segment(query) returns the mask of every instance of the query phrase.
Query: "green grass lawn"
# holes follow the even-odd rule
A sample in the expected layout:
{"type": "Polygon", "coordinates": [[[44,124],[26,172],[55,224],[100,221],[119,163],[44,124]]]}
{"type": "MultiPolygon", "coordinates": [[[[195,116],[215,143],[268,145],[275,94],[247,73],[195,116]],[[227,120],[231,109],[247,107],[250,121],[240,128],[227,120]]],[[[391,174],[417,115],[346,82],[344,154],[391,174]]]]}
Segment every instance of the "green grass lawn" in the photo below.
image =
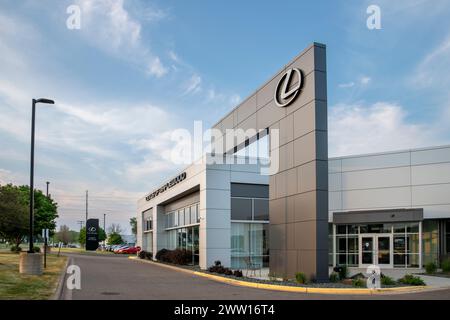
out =
{"type": "MultiPolygon", "coordinates": [[[[62,253],[69,253],[88,254],[114,254],[113,252],[97,250],[95,251],[87,251],[83,248],[61,248],[60,251],[62,253]]],[[[57,254],[59,250],[58,248],[52,248],[52,253],[57,254]]]]}
{"type": "Polygon", "coordinates": [[[12,299],[29,300],[49,299],[55,292],[61,272],[65,265],[67,257],[62,256],[58,257],[55,255],[47,255],[47,267],[42,276],[25,275],[19,274],[19,254],[4,252],[0,252],[0,300],[12,299]]]}

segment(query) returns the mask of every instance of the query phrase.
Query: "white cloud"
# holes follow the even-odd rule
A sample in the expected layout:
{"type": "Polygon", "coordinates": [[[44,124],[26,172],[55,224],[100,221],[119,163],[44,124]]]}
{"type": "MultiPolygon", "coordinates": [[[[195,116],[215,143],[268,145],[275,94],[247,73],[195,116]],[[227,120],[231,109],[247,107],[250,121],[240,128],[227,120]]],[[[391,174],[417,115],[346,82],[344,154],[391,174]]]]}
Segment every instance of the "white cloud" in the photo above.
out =
{"type": "Polygon", "coordinates": [[[237,94],[232,94],[230,97],[230,103],[235,106],[240,103],[241,99],[241,97],[237,94]]]}
{"type": "Polygon", "coordinates": [[[184,94],[193,94],[198,92],[201,91],[201,84],[202,80],[200,76],[197,74],[193,74],[189,80],[184,84],[184,94]]]}
{"type": "Polygon", "coordinates": [[[362,85],[366,85],[370,83],[371,79],[371,78],[367,76],[364,76],[360,78],[360,84],[362,85]]]}
{"type": "Polygon", "coordinates": [[[368,106],[359,104],[351,105],[345,105],[341,104],[330,108],[329,121],[329,156],[338,156],[378,152],[436,145],[441,143],[439,131],[432,125],[408,123],[406,111],[400,105],[383,102],[379,102],[368,106]]]}
{"type": "Polygon", "coordinates": [[[450,35],[436,47],[431,50],[418,65],[414,73],[411,77],[413,84],[420,87],[446,87],[447,89],[450,82],[450,35]]]}
{"type": "Polygon", "coordinates": [[[358,82],[353,81],[345,83],[338,84],[338,87],[344,89],[356,87],[362,87],[367,85],[371,82],[371,78],[367,76],[362,76],[356,81],[358,82]]]}
{"type": "MultiPolygon", "coordinates": [[[[130,14],[124,7],[124,0],[79,0],[75,3],[81,7],[81,34],[93,45],[100,49],[113,55],[132,62],[141,66],[145,72],[155,76],[160,77],[167,73],[167,68],[164,67],[159,57],[153,54],[148,45],[143,43],[141,35],[142,25],[137,19],[133,18],[130,14]]],[[[153,17],[163,18],[161,12],[155,9],[147,8],[145,16],[150,17],[152,12],[154,13],[153,17]]]]}
{"type": "Polygon", "coordinates": [[[353,82],[350,82],[346,83],[342,83],[338,85],[341,88],[350,88],[355,86],[355,83],[353,82]]]}
{"type": "Polygon", "coordinates": [[[0,185],[3,185],[14,182],[12,176],[11,171],[5,169],[1,169],[0,167],[0,185]]]}

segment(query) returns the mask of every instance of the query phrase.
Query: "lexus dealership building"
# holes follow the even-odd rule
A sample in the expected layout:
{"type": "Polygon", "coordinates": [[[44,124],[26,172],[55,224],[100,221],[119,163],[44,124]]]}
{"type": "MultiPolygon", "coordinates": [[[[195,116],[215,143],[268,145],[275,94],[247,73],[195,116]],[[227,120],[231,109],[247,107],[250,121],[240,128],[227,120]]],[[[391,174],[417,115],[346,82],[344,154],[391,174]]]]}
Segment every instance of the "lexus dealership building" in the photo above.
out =
{"type": "Polygon", "coordinates": [[[326,52],[325,45],[313,43],[214,126],[222,135],[214,139],[215,152],[207,154],[174,177],[168,177],[167,182],[138,201],[138,229],[137,242],[145,250],[154,254],[162,249],[185,249],[192,253],[194,263],[205,269],[217,260],[234,269],[245,269],[249,261],[268,268],[273,275],[290,278],[297,272],[303,272],[320,280],[328,279],[329,266],[343,265],[360,268],[375,264],[382,268],[419,268],[429,261],[438,262],[450,253],[450,146],[334,158],[328,158],[327,124],[326,52]],[[265,171],[266,162],[248,157],[253,145],[266,146],[272,169],[265,171]],[[227,136],[230,129],[256,130],[256,134],[230,146],[227,136]]]}

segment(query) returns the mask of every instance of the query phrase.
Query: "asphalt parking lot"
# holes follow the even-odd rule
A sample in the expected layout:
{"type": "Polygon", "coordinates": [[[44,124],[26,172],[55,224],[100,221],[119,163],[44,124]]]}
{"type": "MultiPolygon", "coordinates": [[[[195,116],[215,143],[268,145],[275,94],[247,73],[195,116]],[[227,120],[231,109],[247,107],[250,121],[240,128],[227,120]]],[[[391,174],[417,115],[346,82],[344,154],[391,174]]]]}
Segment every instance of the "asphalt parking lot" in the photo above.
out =
{"type": "Polygon", "coordinates": [[[168,269],[160,266],[132,261],[125,256],[111,255],[95,255],[67,254],[70,258],[70,263],[80,267],[81,275],[81,289],[68,290],[64,284],[60,300],[122,299],[155,300],[161,299],[176,300],[207,300],[211,299],[224,300],[299,300],[320,299],[324,300],[347,299],[408,299],[441,299],[450,300],[450,289],[401,294],[377,295],[340,295],[296,293],[283,292],[250,288],[235,286],[193,275],[168,269]]]}

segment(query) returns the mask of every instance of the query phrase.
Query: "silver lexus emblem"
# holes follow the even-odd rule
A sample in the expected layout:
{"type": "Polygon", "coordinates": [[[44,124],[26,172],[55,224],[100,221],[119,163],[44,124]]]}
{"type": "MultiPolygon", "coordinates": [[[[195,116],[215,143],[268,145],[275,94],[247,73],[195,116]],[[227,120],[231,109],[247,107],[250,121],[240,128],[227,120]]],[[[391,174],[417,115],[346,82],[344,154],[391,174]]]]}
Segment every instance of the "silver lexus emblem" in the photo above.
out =
{"type": "Polygon", "coordinates": [[[303,83],[303,74],[301,70],[297,68],[292,68],[287,70],[285,74],[281,77],[276,87],[274,96],[274,100],[277,106],[281,107],[285,107],[292,103],[299,94],[303,83]],[[293,75],[293,71],[297,76],[298,82],[293,88],[289,89],[290,84],[292,81],[293,75]]]}

